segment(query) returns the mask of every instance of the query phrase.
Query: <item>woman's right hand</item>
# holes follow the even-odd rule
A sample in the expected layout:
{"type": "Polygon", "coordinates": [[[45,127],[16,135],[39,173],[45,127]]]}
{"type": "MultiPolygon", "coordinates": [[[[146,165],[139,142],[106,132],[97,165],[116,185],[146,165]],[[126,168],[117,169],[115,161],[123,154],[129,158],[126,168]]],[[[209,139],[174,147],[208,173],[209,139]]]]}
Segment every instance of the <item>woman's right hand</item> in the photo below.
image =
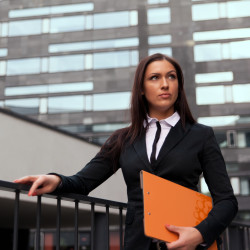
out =
{"type": "Polygon", "coordinates": [[[21,178],[14,181],[14,183],[27,184],[31,184],[31,187],[28,193],[29,196],[32,196],[41,195],[45,193],[49,193],[54,191],[57,188],[61,181],[60,177],[56,175],[36,175],[34,176],[26,176],[21,178]]]}

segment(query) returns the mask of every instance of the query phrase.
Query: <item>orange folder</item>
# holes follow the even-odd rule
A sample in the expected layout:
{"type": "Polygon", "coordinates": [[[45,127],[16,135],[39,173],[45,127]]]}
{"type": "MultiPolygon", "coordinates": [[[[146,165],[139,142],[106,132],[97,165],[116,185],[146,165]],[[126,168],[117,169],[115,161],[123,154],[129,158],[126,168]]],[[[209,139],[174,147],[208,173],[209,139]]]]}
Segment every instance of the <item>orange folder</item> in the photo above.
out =
{"type": "MultiPolygon", "coordinates": [[[[209,212],[212,208],[212,201],[211,197],[205,195],[182,186],[157,176],[141,170],[141,186],[143,190],[144,210],[144,231],[146,236],[167,242],[171,242],[178,239],[178,235],[172,232],[168,231],[165,227],[166,224],[178,226],[186,226],[193,227],[197,225],[206,218],[209,212]]],[[[218,250],[216,240],[208,250],[218,250]]]]}

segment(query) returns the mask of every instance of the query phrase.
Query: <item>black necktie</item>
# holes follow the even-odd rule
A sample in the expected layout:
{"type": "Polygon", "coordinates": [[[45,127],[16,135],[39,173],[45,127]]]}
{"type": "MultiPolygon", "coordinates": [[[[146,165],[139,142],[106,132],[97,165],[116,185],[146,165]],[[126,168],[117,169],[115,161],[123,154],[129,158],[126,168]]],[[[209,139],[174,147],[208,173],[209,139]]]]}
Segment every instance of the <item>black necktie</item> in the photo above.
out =
{"type": "Polygon", "coordinates": [[[150,159],[151,164],[154,164],[156,161],[156,146],[160,136],[161,130],[161,126],[159,122],[159,121],[156,122],[157,128],[157,129],[155,137],[152,148],[152,151],[150,159]]]}

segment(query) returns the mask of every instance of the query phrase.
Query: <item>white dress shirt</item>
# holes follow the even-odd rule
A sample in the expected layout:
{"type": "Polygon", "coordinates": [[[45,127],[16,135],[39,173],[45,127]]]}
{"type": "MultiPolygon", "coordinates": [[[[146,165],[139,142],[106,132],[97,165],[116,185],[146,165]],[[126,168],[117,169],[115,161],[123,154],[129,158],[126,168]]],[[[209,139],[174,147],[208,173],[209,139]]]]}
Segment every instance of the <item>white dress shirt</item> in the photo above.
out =
{"type": "MultiPolygon", "coordinates": [[[[156,146],[156,160],[158,156],[161,148],[172,126],[173,127],[176,125],[180,118],[180,117],[177,111],[173,115],[165,119],[159,121],[160,122],[161,128],[161,132],[159,140],[156,146]]],[[[152,152],[152,148],[155,136],[157,129],[156,123],[158,120],[156,118],[152,118],[148,116],[148,122],[149,126],[146,132],[146,143],[147,155],[150,162],[150,157],[152,152]]]]}

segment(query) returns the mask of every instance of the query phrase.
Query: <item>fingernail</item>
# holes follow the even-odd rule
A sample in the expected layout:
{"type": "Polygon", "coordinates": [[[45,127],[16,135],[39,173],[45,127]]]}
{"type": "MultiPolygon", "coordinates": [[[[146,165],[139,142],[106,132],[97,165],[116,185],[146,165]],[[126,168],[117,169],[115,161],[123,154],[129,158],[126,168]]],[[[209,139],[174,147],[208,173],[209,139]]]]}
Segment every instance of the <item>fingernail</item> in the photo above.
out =
{"type": "Polygon", "coordinates": [[[165,225],[168,227],[171,225],[167,224],[165,225]]]}

